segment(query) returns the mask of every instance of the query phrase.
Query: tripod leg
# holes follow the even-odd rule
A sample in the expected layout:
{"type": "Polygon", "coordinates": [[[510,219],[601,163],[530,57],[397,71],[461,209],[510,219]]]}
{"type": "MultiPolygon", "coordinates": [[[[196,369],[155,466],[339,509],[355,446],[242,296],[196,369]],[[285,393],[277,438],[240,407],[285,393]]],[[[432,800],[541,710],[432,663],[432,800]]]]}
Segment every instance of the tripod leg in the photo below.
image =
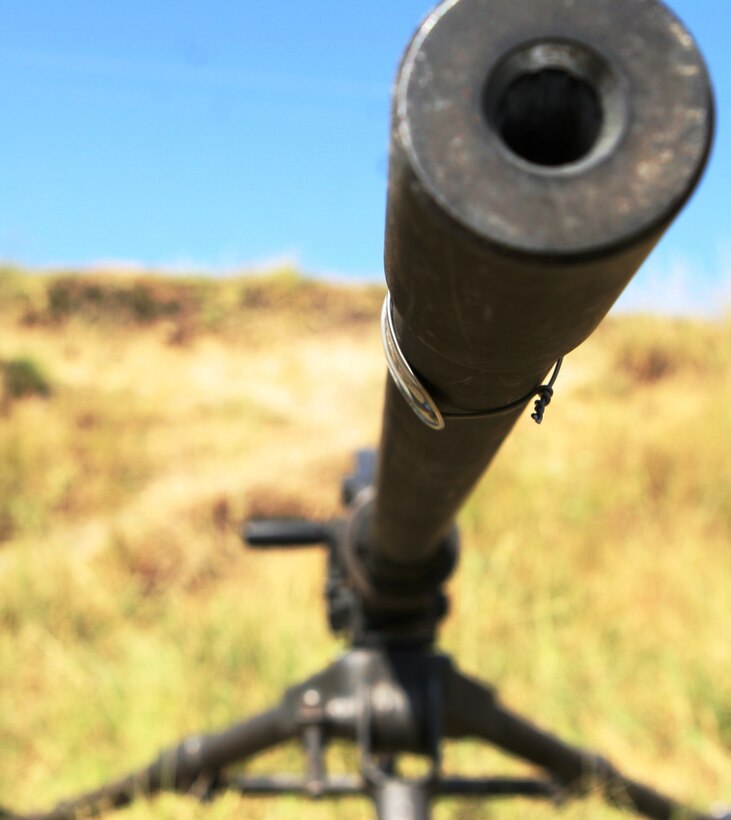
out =
{"type": "Polygon", "coordinates": [[[655,820],[669,820],[680,817],[690,820],[713,820],[710,816],[688,809],[647,787],[625,777],[608,762],[600,757],[567,744],[536,727],[530,722],[502,706],[491,689],[452,669],[447,687],[446,736],[453,738],[476,737],[484,740],[506,752],[542,767],[571,791],[581,793],[591,788],[599,789],[608,803],[655,820]]]}
{"type": "Polygon", "coordinates": [[[176,746],[164,752],[148,766],[104,787],[61,804],[47,813],[19,816],[19,820],[68,820],[100,814],[111,809],[126,806],[138,797],[151,796],[163,790],[186,792],[202,779],[213,779],[222,768],[250,757],[298,735],[299,729],[295,716],[285,703],[217,734],[187,738],[176,746]]]}

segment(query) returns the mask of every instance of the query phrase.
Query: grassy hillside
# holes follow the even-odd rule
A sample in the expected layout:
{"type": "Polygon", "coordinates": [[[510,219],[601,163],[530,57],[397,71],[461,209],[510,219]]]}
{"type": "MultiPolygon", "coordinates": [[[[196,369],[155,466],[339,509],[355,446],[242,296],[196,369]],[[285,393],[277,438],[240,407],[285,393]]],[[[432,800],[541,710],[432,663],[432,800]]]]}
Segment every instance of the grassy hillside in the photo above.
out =
{"type": "MultiPolygon", "coordinates": [[[[316,553],[253,555],[239,547],[237,523],[251,513],[335,515],[341,479],[356,448],[377,442],[385,368],[377,328],[382,289],[324,285],[285,271],[259,279],[208,280],[98,275],[30,276],[5,268],[0,282],[0,805],[37,809],[137,766],[185,733],[216,729],[271,704],[283,687],[317,670],[340,650],[326,630],[321,602],[323,558],[316,553]]],[[[566,362],[543,427],[522,421],[462,515],[464,552],[442,641],[464,670],[495,683],[506,702],[571,740],[600,749],[630,772],[702,807],[731,793],[731,325],[630,317],[610,320],[566,362]]],[[[328,805],[226,799],[206,807],[170,796],[127,810],[129,818],[286,818],[371,817],[368,803],[328,805]]],[[[516,769],[485,748],[448,746],[447,767],[482,774],[516,769]]],[[[496,818],[551,817],[550,807],[502,803],[489,815],[496,818]]],[[[620,815],[589,800],[564,810],[565,818],[612,818],[620,815]]],[[[436,818],[482,818],[488,813],[474,804],[450,803],[436,809],[436,818]]],[[[271,755],[254,769],[300,769],[295,748],[271,755]]],[[[334,750],[334,768],[352,761],[346,752],[334,750]]]]}

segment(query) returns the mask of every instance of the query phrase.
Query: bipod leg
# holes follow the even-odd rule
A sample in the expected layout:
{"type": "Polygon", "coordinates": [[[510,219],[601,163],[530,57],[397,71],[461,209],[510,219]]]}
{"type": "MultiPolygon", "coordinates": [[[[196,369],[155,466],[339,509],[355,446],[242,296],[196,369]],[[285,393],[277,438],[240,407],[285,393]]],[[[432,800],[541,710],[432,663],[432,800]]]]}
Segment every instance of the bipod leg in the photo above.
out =
{"type": "Polygon", "coordinates": [[[599,792],[609,804],[655,820],[671,820],[676,817],[685,820],[714,820],[712,815],[703,814],[683,806],[650,788],[625,777],[610,763],[599,756],[567,744],[502,706],[493,690],[452,669],[447,688],[446,735],[451,738],[475,737],[486,741],[505,752],[541,767],[549,773],[563,789],[562,797],[579,796],[599,792]]]}
{"type": "Polygon", "coordinates": [[[18,820],[74,820],[78,818],[94,816],[128,805],[138,798],[152,796],[162,791],[188,792],[202,798],[214,786],[220,771],[225,767],[242,761],[298,735],[299,726],[284,700],[278,707],[251,718],[217,734],[190,737],[163,753],[149,765],[99,789],[60,804],[49,812],[26,815],[10,815],[18,820]]]}

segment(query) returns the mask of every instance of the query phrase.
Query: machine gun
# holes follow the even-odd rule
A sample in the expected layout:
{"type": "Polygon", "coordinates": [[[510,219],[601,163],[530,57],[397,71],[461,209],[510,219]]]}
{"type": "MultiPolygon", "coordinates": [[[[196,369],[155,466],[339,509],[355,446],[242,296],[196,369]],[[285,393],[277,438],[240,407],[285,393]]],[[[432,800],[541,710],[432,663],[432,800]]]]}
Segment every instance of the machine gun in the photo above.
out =
{"type": "Polygon", "coordinates": [[[244,530],[246,541],[254,548],[324,545],[328,560],[326,597],[330,626],[349,638],[351,649],[323,672],[288,690],[274,708],[218,734],[188,738],[136,773],[33,818],[63,820],[100,813],[163,790],[189,792],[208,799],[229,788],[245,795],[297,794],[319,798],[367,795],[381,820],[423,820],[438,797],[493,798],[515,796],[562,801],[592,791],[618,807],[656,820],[711,819],[629,778],[598,755],[567,745],[503,706],[492,689],[462,674],[435,646],[437,629],[448,608],[443,586],[457,564],[460,543],[454,517],[525,408],[535,400],[534,419],[541,422],[563,357],[592,333],[693,191],[707,160],[714,126],[710,80],[691,36],[659,0],[446,0],[427,17],[406,51],[394,89],[385,256],[388,289],[381,320],[389,374],[379,450],[362,452],[343,486],[344,513],[338,521],[250,521],[244,530]],[[545,776],[464,778],[442,771],[442,741],[465,738],[480,739],[543,770],[545,776]],[[280,743],[300,737],[307,761],[302,776],[241,777],[226,770],[280,743]],[[329,776],[324,765],[324,748],[334,738],[356,745],[360,770],[351,776],[329,776]],[[403,777],[398,764],[404,754],[422,755],[426,763],[421,777],[403,777]]]}

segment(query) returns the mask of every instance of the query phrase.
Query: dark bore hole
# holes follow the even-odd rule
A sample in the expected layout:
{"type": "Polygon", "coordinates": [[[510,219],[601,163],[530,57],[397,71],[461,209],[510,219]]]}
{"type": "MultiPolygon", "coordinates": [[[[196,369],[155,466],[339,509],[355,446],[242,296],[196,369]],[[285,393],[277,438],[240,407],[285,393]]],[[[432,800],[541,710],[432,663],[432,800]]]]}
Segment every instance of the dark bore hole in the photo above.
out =
{"type": "Polygon", "coordinates": [[[528,162],[543,166],[559,166],[577,162],[589,154],[596,143],[603,124],[602,107],[595,91],[588,83],[561,69],[546,69],[519,76],[509,84],[498,101],[495,113],[495,125],[505,144],[516,154],[528,162]]]}

